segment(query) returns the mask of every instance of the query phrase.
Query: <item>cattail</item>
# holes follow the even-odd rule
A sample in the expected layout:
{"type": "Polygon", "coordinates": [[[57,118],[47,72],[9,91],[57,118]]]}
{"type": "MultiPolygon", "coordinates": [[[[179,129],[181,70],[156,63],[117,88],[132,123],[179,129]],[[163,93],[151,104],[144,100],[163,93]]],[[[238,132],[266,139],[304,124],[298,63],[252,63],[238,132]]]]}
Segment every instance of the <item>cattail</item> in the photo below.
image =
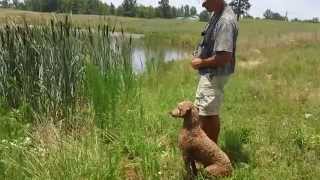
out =
{"type": "MultiPolygon", "coordinates": [[[[55,118],[67,118],[80,106],[78,100],[86,98],[92,103],[97,114],[97,126],[102,128],[115,126],[117,123],[113,121],[117,115],[116,110],[121,100],[127,98],[122,94],[135,93],[135,89],[130,89],[135,82],[134,73],[132,72],[130,48],[133,39],[131,39],[112,42],[109,32],[109,25],[98,25],[99,30],[97,31],[90,27],[86,30],[73,26],[70,19],[66,17],[64,22],[51,20],[48,25],[36,26],[29,26],[25,20],[23,26],[18,26],[14,24],[8,24],[0,28],[0,95],[9,107],[17,108],[26,102],[31,107],[34,112],[45,115],[54,115],[55,118]]],[[[111,31],[115,32],[115,25],[111,31]]]]}

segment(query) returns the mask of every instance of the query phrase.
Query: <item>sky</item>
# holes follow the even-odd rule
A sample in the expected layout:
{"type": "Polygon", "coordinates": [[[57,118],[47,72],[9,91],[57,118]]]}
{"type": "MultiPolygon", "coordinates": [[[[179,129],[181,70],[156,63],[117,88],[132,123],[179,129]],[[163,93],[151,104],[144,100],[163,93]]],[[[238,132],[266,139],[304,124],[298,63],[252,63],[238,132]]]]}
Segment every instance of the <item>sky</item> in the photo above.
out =
{"type": "MultiPolygon", "coordinates": [[[[300,19],[310,19],[314,17],[320,18],[320,0],[248,0],[252,5],[251,9],[249,10],[249,14],[255,17],[262,17],[265,10],[270,9],[275,12],[278,12],[284,16],[287,11],[289,19],[295,18],[296,17],[300,19]]],[[[205,10],[201,6],[202,0],[169,0],[170,4],[178,7],[184,5],[195,6],[199,12],[205,10]]],[[[157,6],[159,0],[137,0],[138,5],[139,4],[157,6]]],[[[101,0],[103,1],[108,3],[108,4],[112,3],[117,6],[121,4],[123,0],[101,0]]],[[[227,0],[225,1],[229,2],[232,0],[227,0]]]]}

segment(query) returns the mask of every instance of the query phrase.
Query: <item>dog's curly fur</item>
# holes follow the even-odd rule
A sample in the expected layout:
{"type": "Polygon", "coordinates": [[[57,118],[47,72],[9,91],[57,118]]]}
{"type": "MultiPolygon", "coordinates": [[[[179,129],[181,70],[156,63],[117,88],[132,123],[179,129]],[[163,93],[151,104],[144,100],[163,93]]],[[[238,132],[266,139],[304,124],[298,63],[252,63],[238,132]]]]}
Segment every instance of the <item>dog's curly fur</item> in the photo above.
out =
{"type": "Polygon", "coordinates": [[[192,102],[188,101],[183,102],[178,104],[178,107],[173,110],[170,114],[174,117],[179,117],[184,119],[183,127],[180,133],[179,140],[179,146],[183,154],[183,158],[185,162],[185,166],[189,179],[197,175],[197,170],[195,165],[195,161],[203,164],[207,172],[212,176],[219,177],[230,176],[232,173],[232,166],[230,161],[227,155],[219,148],[217,144],[212,141],[201,128],[199,120],[198,109],[194,106],[192,102]]]}

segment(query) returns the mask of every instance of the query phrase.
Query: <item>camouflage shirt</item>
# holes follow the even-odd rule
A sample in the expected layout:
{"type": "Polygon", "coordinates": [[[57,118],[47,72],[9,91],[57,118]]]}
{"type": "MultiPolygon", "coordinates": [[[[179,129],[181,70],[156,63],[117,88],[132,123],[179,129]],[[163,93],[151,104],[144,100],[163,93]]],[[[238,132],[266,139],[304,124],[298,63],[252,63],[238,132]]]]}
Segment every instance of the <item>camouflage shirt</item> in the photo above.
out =
{"type": "Polygon", "coordinates": [[[233,57],[232,61],[222,66],[215,68],[204,68],[199,70],[199,73],[203,75],[203,74],[210,73],[215,76],[224,75],[228,75],[234,73],[235,65],[235,56],[236,44],[238,33],[238,25],[235,14],[230,6],[226,5],[222,13],[220,14],[213,14],[203,33],[203,40],[200,47],[201,49],[199,54],[200,58],[208,58],[214,56],[217,52],[222,51],[231,52],[233,53],[233,57]]]}

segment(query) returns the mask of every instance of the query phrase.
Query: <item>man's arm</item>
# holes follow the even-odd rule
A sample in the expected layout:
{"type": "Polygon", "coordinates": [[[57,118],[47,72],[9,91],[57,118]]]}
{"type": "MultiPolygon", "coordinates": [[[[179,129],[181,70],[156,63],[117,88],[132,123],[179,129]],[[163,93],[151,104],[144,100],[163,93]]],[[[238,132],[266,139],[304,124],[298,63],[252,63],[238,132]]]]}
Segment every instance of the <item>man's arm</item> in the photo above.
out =
{"type": "Polygon", "coordinates": [[[215,54],[216,55],[205,59],[194,58],[192,61],[192,66],[194,69],[207,68],[213,68],[220,67],[232,61],[233,60],[234,42],[235,41],[234,37],[237,33],[237,31],[236,24],[230,21],[222,21],[217,27],[216,38],[214,42],[213,54],[215,54]]]}
{"type": "Polygon", "coordinates": [[[209,68],[214,68],[222,66],[232,61],[233,55],[233,53],[231,52],[223,51],[219,51],[221,52],[217,52],[215,56],[210,57],[206,59],[194,58],[192,61],[192,66],[194,69],[209,68]]]}

